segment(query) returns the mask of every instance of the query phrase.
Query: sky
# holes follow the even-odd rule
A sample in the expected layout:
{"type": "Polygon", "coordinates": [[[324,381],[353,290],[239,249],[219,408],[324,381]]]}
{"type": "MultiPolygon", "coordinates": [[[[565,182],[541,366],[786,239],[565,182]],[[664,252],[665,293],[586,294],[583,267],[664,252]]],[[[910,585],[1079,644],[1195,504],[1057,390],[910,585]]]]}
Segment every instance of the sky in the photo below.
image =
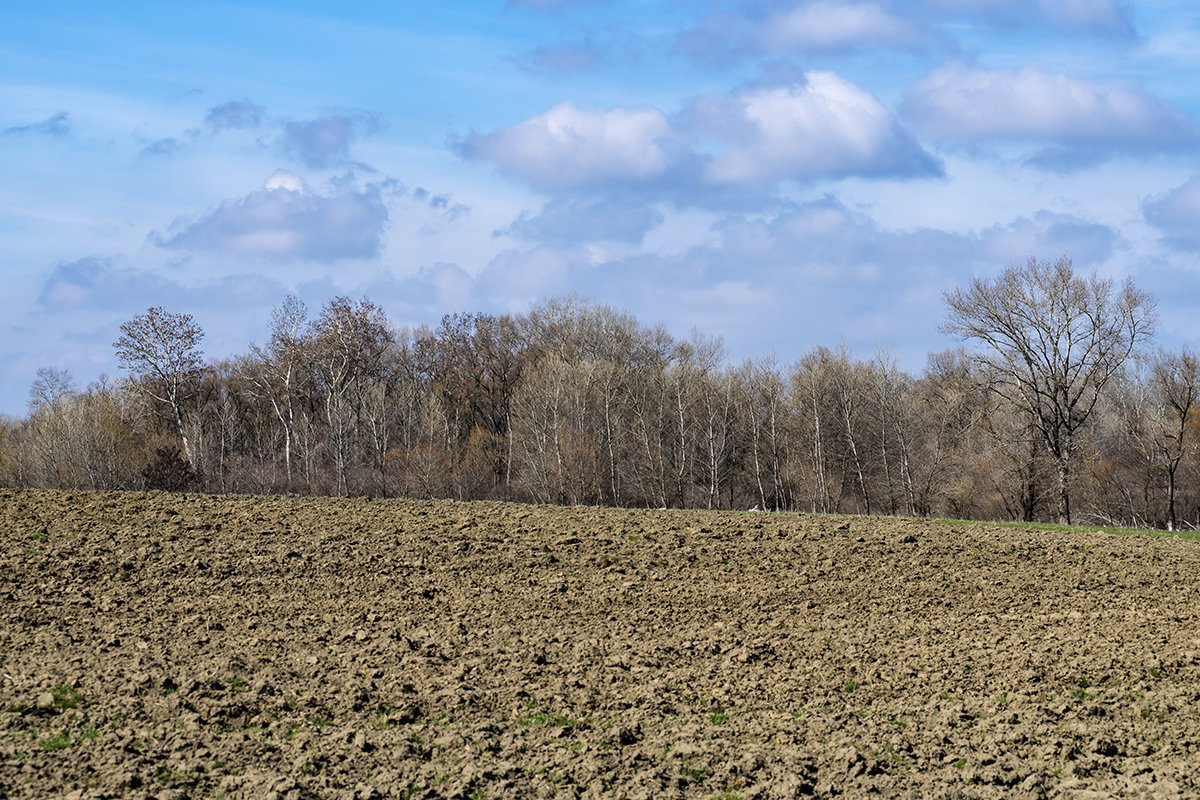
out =
{"type": "Polygon", "coordinates": [[[817,345],[845,345],[864,358],[882,351],[919,373],[928,354],[958,344],[939,331],[945,291],[1030,259],[1071,258],[1077,270],[1132,282],[1158,299],[1161,346],[1200,346],[1200,11],[1183,0],[713,0],[470,0],[452,3],[283,1],[138,3],[46,0],[0,11],[0,413],[23,417],[38,367],[68,369],[79,386],[122,373],[112,350],[121,323],[153,306],[192,315],[204,331],[207,358],[232,357],[267,339],[271,309],[293,292],[315,313],[333,296],[370,297],[400,326],[436,325],[444,314],[463,311],[522,312],[545,298],[576,294],[687,338],[694,329],[723,338],[730,359],[773,357],[784,367],[817,345]]]}

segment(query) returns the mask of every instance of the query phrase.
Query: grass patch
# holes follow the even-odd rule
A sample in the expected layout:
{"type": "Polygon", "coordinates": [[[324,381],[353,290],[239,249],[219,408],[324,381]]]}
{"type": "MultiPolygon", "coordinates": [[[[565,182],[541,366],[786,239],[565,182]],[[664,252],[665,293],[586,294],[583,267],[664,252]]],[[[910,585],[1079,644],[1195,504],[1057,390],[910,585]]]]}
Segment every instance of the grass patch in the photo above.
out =
{"type": "Polygon", "coordinates": [[[517,724],[525,727],[536,726],[555,726],[567,728],[587,728],[591,721],[587,718],[573,718],[559,712],[554,712],[544,709],[538,709],[524,717],[516,719],[517,724]]]}
{"type": "Polygon", "coordinates": [[[65,749],[71,745],[71,737],[69,731],[64,729],[58,733],[51,736],[39,743],[40,748],[52,751],[65,749]]]}
{"type": "Polygon", "coordinates": [[[73,687],[67,684],[62,684],[53,688],[51,692],[54,707],[61,711],[76,708],[80,703],[82,698],[80,693],[73,687]]]}

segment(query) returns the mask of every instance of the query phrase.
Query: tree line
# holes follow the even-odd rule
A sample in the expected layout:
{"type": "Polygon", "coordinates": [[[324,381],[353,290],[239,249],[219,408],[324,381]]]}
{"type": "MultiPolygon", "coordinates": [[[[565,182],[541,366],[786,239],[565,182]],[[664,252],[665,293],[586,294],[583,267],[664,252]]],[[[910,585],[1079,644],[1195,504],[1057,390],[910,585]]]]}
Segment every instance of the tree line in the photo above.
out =
{"type": "Polygon", "coordinates": [[[271,313],[269,339],[232,358],[205,360],[200,349],[204,333],[190,316],[155,307],[123,324],[114,349],[127,374],[119,381],[101,380],[81,390],[64,370],[42,368],[31,388],[28,416],[0,424],[0,483],[16,486],[503,499],[561,504],[778,510],[1022,520],[1054,520],[1174,528],[1200,525],[1199,360],[1189,352],[1151,352],[1155,303],[1131,284],[1076,274],[1068,260],[1029,262],[945,294],[945,329],[965,346],[930,355],[920,373],[907,372],[885,351],[866,357],[819,345],[790,365],[769,357],[733,362],[719,339],[699,331],[681,339],[611,307],[570,297],[545,300],[522,314],[451,313],[435,328],[397,327],[370,299],[331,298],[315,315],[292,295],[271,313]]]}

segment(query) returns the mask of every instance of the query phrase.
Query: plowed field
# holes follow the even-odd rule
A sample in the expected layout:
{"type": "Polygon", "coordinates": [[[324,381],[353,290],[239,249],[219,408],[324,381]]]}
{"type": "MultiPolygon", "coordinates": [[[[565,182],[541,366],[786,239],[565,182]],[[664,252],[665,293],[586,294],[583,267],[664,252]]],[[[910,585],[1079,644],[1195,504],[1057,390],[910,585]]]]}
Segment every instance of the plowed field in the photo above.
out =
{"type": "Polygon", "coordinates": [[[1191,541],[870,518],[536,507],[509,504],[0,491],[0,798],[741,797],[1200,797],[1200,544],[1191,541]]]}

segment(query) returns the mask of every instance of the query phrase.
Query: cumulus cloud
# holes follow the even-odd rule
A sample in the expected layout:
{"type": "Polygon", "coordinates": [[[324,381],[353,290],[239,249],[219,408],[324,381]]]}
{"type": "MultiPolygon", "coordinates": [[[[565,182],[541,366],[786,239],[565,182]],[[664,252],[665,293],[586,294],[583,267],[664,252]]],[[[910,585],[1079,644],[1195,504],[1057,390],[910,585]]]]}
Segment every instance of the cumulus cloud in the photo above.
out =
{"type": "Polygon", "coordinates": [[[664,215],[652,206],[615,198],[595,200],[582,200],[571,198],[558,198],[544,205],[539,214],[531,216],[525,211],[511,224],[497,233],[561,246],[590,242],[640,243],[648,232],[662,223],[664,215]]]}
{"type": "Polygon", "coordinates": [[[1191,251],[1200,250],[1200,176],[1195,176],[1177,188],[1162,195],[1150,198],[1143,203],[1143,214],[1149,223],[1163,232],[1165,241],[1178,248],[1191,251]]]}
{"type": "Polygon", "coordinates": [[[43,121],[27,125],[11,127],[0,130],[0,136],[10,136],[31,134],[52,136],[61,138],[66,136],[70,133],[72,126],[68,113],[64,111],[55,114],[43,121]]]}
{"type": "Polygon", "coordinates": [[[670,165],[673,136],[666,115],[654,108],[598,110],[580,108],[570,103],[563,103],[513,126],[485,135],[474,134],[460,144],[460,152],[467,158],[491,161],[503,172],[541,189],[556,190],[602,186],[651,180],[664,174],[670,165]]]}
{"type": "Polygon", "coordinates": [[[265,108],[252,102],[247,98],[240,100],[226,102],[211,109],[205,119],[205,124],[213,131],[253,128],[259,126],[263,121],[265,113],[265,108]]]}
{"type": "Polygon", "coordinates": [[[940,177],[942,166],[917,143],[873,95],[830,72],[811,72],[801,75],[768,76],[768,80],[722,95],[704,95],[695,99],[674,119],[655,108],[591,110],[565,103],[508,128],[469,138],[459,146],[464,157],[492,162],[502,172],[545,191],[636,190],[646,196],[671,199],[679,205],[742,206],[751,194],[761,204],[764,192],[783,181],[849,176],[882,177],[940,177]]]}
{"type": "Polygon", "coordinates": [[[973,142],[992,140],[1026,140],[1150,150],[1194,144],[1197,140],[1197,127],[1187,116],[1149,93],[1134,81],[1117,81],[1104,84],[1033,69],[1012,72],[988,70],[955,64],[939,68],[912,86],[901,107],[902,114],[921,129],[937,137],[973,142]]]}
{"type": "Polygon", "coordinates": [[[363,113],[353,114],[336,113],[308,121],[285,123],[283,133],[279,141],[279,147],[286,156],[298,160],[311,168],[322,168],[350,164],[350,148],[358,134],[372,132],[382,127],[381,119],[376,115],[363,113]]]}
{"type": "Polygon", "coordinates": [[[299,176],[278,170],[261,189],[223,203],[216,209],[195,219],[177,219],[167,234],[154,234],[153,241],[160,246],[171,249],[218,252],[232,255],[280,259],[297,258],[325,262],[348,258],[369,258],[379,254],[389,215],[377,185],[359,186],[348,180],[336,181],[321,191],[315,191],[299,176]]]}
{"type": "Polygon", "coordinates": [[[830,72],[812,71],[801,82],[753,87],[722,96],[705,96],[696,101],[686,116],[704,133],[718,137],[726,147],[707,165],[707,179],[716,184],[773,182],[788,178],[802,179],[850,175],[881,176],[941,176],[941,167],[897,122],[891,113],[870,93],[830,72]]]}

